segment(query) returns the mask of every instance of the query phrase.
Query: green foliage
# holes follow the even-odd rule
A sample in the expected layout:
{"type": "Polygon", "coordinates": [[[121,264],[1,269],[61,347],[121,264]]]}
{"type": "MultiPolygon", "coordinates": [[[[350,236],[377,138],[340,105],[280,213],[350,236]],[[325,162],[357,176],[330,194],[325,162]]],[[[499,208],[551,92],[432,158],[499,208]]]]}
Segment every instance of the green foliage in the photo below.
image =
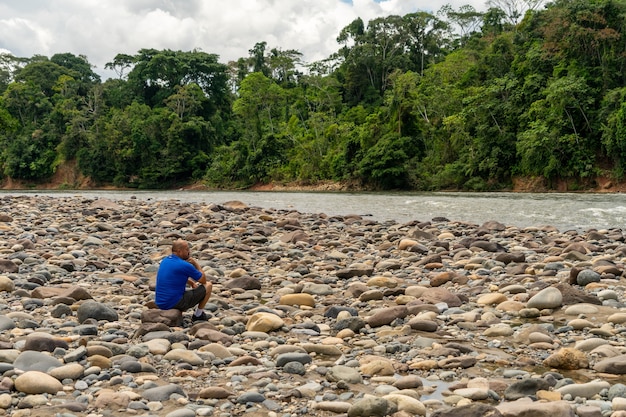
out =
{"type": "Polygon", "coordinates": [[[408,188],[408,160],[411,154],[412,142],[412,138],[406,137],[398,137],[392,133],[386,135],[374,145],[367,150],[359,164],[360,172],[367,182],[372,182],[382,189],[404,189],[408,188]]]}
{"type": "Polygon", "coordinates": [[[21,58],[0,53],[0,164],[3,175],[30,181],[48,180],[60,163],[76,161],[81,172],[97,183],[140,188],[167,187],[201,179],[218,188],[236,188],[269,181],[349,180],[376,189],[453,189],[486,191],[512,184],[514,175],[543,176],[550,184],[565,179],[570,187],[581,187],[602,169],[621,175],[626,171],[626,3],[616,0],[556,0],[539,9],[540,1],[489,1],[490,9],[483,13],[465,5],[457,10],[445,5],[436,15],[419,11],[402,16],[383,16],[367,22],[357,18],[338,33],[338,51],[318,63],[303,63],[301,53],[257,42],[245,56],[224,66],[216,55],[202,52],[142,49],[133,55],[119,54],[106,66],[119,76],[102,82],[85,56],[67,53],[21,58]]]}

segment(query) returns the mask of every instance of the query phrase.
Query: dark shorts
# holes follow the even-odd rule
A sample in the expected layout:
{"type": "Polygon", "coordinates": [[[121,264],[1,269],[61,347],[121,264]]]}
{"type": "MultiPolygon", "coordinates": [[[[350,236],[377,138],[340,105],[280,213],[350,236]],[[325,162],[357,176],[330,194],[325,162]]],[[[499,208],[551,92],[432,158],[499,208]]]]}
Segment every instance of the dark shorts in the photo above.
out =
{"type": "Polygon", "coordinates": [[[205,297],[206,293],[206,289],[204,285],[200,284],[196,288],[189,290],[185,291],[181,300],[172,308],[184,311],[195,306],[199,304],[201,300],[205,297]]]}

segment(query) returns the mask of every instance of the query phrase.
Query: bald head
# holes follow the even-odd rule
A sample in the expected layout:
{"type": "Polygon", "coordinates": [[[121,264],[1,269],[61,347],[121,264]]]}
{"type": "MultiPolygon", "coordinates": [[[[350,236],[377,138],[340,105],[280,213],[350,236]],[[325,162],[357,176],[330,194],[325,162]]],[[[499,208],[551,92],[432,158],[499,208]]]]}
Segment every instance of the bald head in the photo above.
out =
{"type": "Polygon", "coordinates": [[[185,260],[189,258],[189,244],[185,240],[179,239],[172,243],[172,253],[176,255],[185,260]]]}

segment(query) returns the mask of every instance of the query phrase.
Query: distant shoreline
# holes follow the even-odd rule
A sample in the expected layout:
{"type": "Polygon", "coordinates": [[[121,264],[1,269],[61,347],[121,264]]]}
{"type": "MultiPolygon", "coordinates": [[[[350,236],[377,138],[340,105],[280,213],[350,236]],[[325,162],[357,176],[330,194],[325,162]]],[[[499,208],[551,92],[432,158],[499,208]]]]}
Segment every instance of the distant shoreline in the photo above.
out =
{"type": "MultiPolygon", "coordinates": [[[[352,181],[289,182],[285,183],[281,182],[259,183],[243,188],[223,188],[209,187],[201,182],[191,183],[165,189],[145,189],[118,187],[107,185],[96,186],[89,180],[71,181],[57,178],[47,182],[29,183],[8,179],[4,179],[0,184],[0,190],[7,191],[35,191],[39,190],[52,191],[95,191],[99,190],[120,191],[157,191],[178,190],[201,191],[220,191],[291,192],[369,192],[373,191],[390,192],[426,192],[427,190],[379,190],[363,186],[352,181]]],[[[430,192],[476,192],[547,193],[620,193],[626,192],[626,182],[617,182],[606,177],[598,177],[594,182],[595,186],[577,189],[571,189],[565,181],[560,181],[555,188],[546,187],[544,178],[518,178],[514,180],[512,187],[495,190],[483,191],[456,189],[450,189],[428,190],[430,192]]]]}

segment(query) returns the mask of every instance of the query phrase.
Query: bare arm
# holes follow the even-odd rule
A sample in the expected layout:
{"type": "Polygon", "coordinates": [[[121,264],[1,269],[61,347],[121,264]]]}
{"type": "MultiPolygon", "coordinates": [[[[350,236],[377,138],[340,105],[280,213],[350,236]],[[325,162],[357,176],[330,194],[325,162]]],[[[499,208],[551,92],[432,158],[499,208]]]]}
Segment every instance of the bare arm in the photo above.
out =
{"type": "Polygon", "coordinates": [[[195,259],[190,257],[186,260],[190,263],[199,271],[203,274],[202,275],[196,282],[192,279],[188,279],[188,284],[190,284],[194,289],[197,285],[197,283],[205,284],[206,282],[206,277],[204,272],[198,263],[195,259]]]}

